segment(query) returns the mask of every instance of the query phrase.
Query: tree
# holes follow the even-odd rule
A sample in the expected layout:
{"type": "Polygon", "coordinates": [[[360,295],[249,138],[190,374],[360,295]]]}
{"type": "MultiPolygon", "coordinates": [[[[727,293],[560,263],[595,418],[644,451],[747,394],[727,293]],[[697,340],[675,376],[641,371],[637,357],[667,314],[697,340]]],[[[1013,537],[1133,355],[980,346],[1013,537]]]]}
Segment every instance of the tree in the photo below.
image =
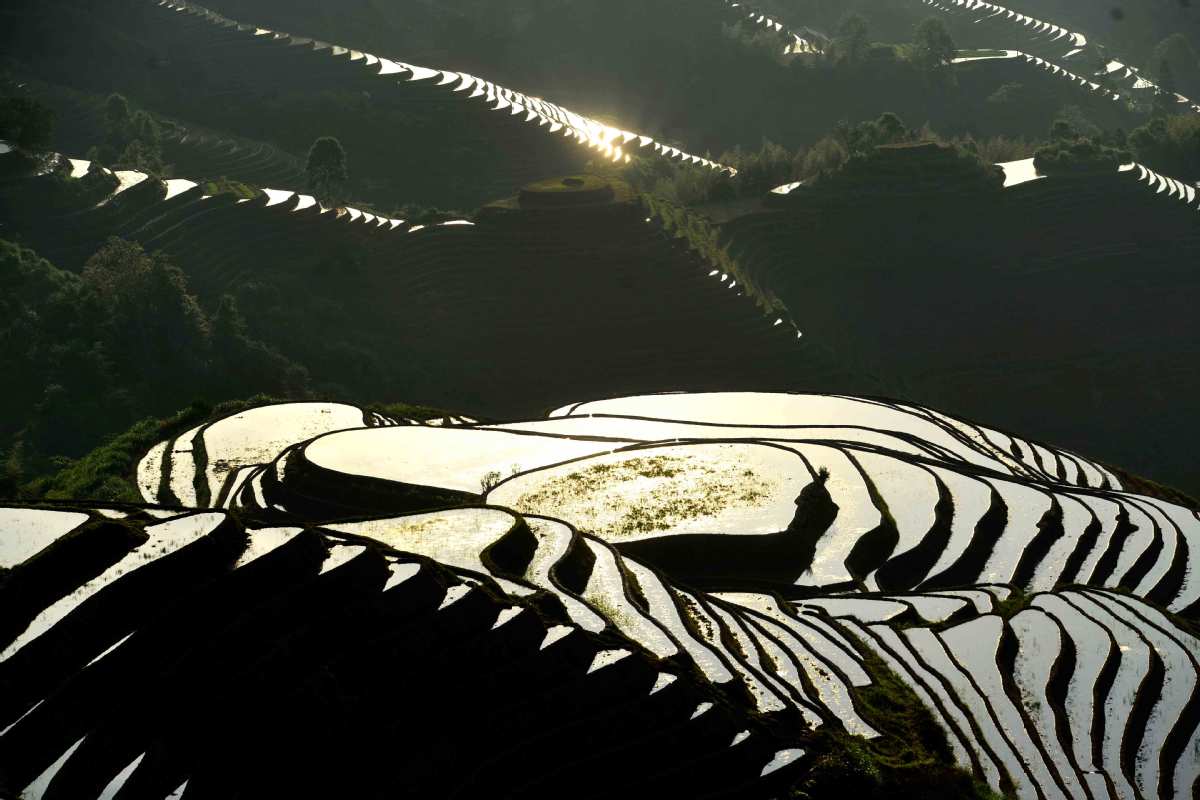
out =
{"type": "Polygon", "coordinates": [[[1139,161],[1156,170],[1189,182],[1200,180],[1200,118],[1190,115],[1157,116],[1129,134],[1128,143],[1139,161]]]}
{"type": "Polygon", "coordinates": [[[131,139],[141,141],[149,145],[157,145],[161,138],[161,129],[155,118],[145,111],[138,111],[129,116],[128,135],[131,139]]]}
{"type": "Polygon", "coordinates": [[[883,112],[874,123],[875,133],[878,144],[890,144],[900,142],[908,138],[908,130],[901,119],[894,112],[883,112]]]}
{"type": "Polygon", "coordinates": [[[914,41],[916,62],[925,69],[932,71],[949,63],[954,57],[957,51],[956,45],[942,20],[934,16],[924,20],[916,26],[914,41]]]}
{"type": "Polygon", "coordinates": [[[1051,139],[1065,138],[1062,134],[1067,138],[1085,137],[1099,140],[1104,133],[1101,128],[1085,116],[1081,108],[1075,105],[1063,106],[1056,114],[1051,129],[1051,139]],[[1067,128],[1059,128],[1057,123],[1064,123],[1067,128]]]}
{"type": "Polygon", "coordinates": [[[1067,141],[1072,141],[1078,137],[1078,133],[1069,121],[1062,119],[1057,119],[1052,122],[1050,133],[1050,138],[1052,142],[1067,141]]]}
{"type": "Polygon", "coordinates": [[[130,114],[130,108],[127,99],[119,93],[113,93],[106,99],[105,108],[105,118],[110,131],[123,128],[129,120],[130,114]]]}
{"type": "MultiPolygon", "coordinates": [[[[1200,59],[1188,38],[1181,33],[1175,33],[1162,40],[1154,49],[1151,62],[1160,65],[1156,76],[1158,84],[1166,89],[1165,82],[1169,79],[1179,85],[1184,93],[1200,90],[1200,59]],[[1170,75],[1164,75],[1164,65],[1170,75]]],[[[1171,86],[1172,92],[1181,90],[1175,86],[1171,86]]]]}
{"type": "Polygon", "coordinates": [[[208,382],[209,389],[226,396],[237,396],[256,392],[279,393],[289,396],[303,393],[308,381],[307,370],[291,362],[272,347],[250,336],[248,324],[234,296],[227,294],[222,296],[211,322],[212,353],[214,361],[212,375],[208,382]]]}
{"type": "Polygon", "coordinates": [[[54,114],[50,109],[36,100],[25,97],[9,97],[0,99],[0,137],[24,149],[31,150],[46,149],[49,145],[53,134],[54,114]]]}
{"type": "Polygon", "coordinates": [[[874,121],[865,121],[853,126],[843,121],[836,126],[833,135],[843,144],[849,156],[862,156],[869,155],[879,146],[909,141],[912,137],[901,119],[892,112],[884,112],[874,121]]]}
{"type": "MultiPolygon", "coordinates": [[[[797,156],[782,146],[764,139],[761,148],[756,152],[743,152],[740,147],[731,152],[722,154],[721,159],[736,166],[739,172],[733,182],[739,194],[756,196],[774,187],[792,180],[796,171],[795,161],[797,156]]],[[[698,170],[686,170],[686,174],[697,174],[698,170]]]]}
{"type": "Polygon", "coordinates": [[[854,64],[863,62],[869,46],[869,24],[866,18],[856,12],[852,12],[843,17],[836,30],[835,49],[841,60],[854,64]]]}
{"type": "Polygon", "coordinates": [[[161,146],[161,130],[158,121],[149,113],[143,110],[133,111],[127,99],[120,94],[114,93],[107,98],[104,111],[106,138],[104,145],[97,148],[95,160],[125,169],[132,169],[160,176],[164,171],[161,146]]]}
{"type": "Polygon", "coordinates": [[[1173,70],[1169,61],[1163,60],[1160,64],[1158,72],[1159,87],[1154,96],[1154,113],[1159,116],[1174,114],[1177,105],[1176,86],[1173,70]]]}
{"type": "Polygon", "coordinates": [[[135,139],[127,144],[125,148],[115,160],[114,165],[120,168],[135,170],[154,175],[162,175],[164,168],[161,153],[157,146],[135,139]]]}
{"type": "Polygon", "coordinates": [[[1117,171],[1118,167],[1129,162],[1132,157],[1128,151],[1118,148],[1110,147],[1094,140],[1083,137],[1058,139],[1039,148],[1035,153],[1035,166],[1039,172],[1046,175],[1111,173],[1117,171]]]}
{"type": "Polygon", "coordinates": [[[806,180],[813,180],[825,175],[832,174],[841,169],[850,156],[843,142],[832,136],[827,136],[815,143],[805,154],[802,167],[801,174],[806,180]]]}
{"type": "Polygon", "coordinates": [[[194,295],[190,293],[184,273],[162,253],[147,254],[138,243],[112,238],[87,261],[81,275],[83,282],[101,298],[107,310],[105,330],[117,368],[125,375],[148,379],[152,375],[164,383],[203,372],[210,338],[209,324],[194,295]]]}
{"type": "Polygon", "coordinates": [[[321,137],[314,142],[309,151],[306,166],[307,188],[324,207],[335,207],[344,200],[344,192],[349,178],[346,163],[346,155],[338,139],[331,137],[321,137]]]}
{"type": "Polygon", "coordinates": [[[241,339],[246,337],[248,328],[246,321],[240,310],[236,298],[229,294],[223,294],[220,300],[217,310],[213,316],[211,325],[213,340],[224,344],[241,339]]]}

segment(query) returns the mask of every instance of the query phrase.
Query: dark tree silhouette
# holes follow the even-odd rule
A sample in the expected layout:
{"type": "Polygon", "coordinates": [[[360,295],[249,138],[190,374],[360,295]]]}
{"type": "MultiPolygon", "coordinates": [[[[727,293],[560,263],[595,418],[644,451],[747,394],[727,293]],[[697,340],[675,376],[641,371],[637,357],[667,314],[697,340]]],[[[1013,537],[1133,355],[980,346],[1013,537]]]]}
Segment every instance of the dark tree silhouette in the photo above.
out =
{"type": "Polygon", "coordinates": [[[0,100],[0,139],[4,139],[24,149],[34,150],[48,148],[53,132],[54,116],[51,110],[39,102],[31,98],[19,97],[11,97],[0,100]]]}
{"type": "Polygon", "coordinates": [[[837,28],[837,37],[835,41],[835,49],[840,59],[850,63],[859,63],[863,61],[869,46],[869,24],[867,19],[860,14],[852,12],[843,17],[837,28]]]}
{"type": "Polygon", "coordinates": [[[915,31],[914,43],[916,50],[916,59],[918,64],[928,70],[934,70],[949,63],[956,53],[956,45],[942,20],[935,17],[930,17],[919,23],[915,31]]]}
{"type": "Polygon", "coordinates": [[[1170,61],[1163,59],[1159,66],[1158,73],[1158,84],[1159,88],[1154,97],[1154,112],[1156,116],[1161,116],[1173,114],[1177,106],[1177,93],[1176,82],[1170,61]]]}
{"type": "Polygon", "coordinates": [[[127,99],[122,95],[118,93],[113,93],[107,98],[105,106],[105,117],[111,129],[121,127],[125,125],[129,119],[130,115],[130,109],[127,99]]]}
{"type": "Polygon", "coordinates": [[[346,156],[339,140],[333,137],[321,137],[314,142],[308,153],[306,172],[308,189],[324,207],[333,207],[339,204],[345,199],[343,195],[349,177],[346,165],[346,156]]]}
{"type": "Polygon", "coordinates": [[[1188,37],[1178,32],[1163,39],[1154,49],[1150,63],[1159,65],[1157,76],[1160,86],[1168,76],[1179,86],[1171,89],[1175,91],[1181,91],[1186,94],[1200,90],[1200,58],[1188,37]],[[1167,66],[1169,75],[1164,75],[1163,64],[1167,66]]]}

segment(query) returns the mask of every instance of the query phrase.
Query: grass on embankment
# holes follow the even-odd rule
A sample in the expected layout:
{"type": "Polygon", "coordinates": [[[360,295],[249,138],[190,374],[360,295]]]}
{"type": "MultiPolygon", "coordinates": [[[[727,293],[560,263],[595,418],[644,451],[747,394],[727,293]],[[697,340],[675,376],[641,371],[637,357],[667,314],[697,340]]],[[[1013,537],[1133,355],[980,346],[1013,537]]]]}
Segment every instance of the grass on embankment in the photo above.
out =
{"type": "MultiPolygon", "coordinates": [[[[142,502],[135,478],[137,464],[150,447],[199,425],[225,417],[253,407],[284,401],[270,396],[258,395],[247,399],[230,401],[212,405],[199,401],[169,417],[160,419],[146,418],[123,432],[110,437],[101,445],[80,458],[62,461],[56,472],[37,477],[22,486],[18,498],[24,500],[91,500],[99,502],[142,502]]],[[[397,403],[375,403],[365,409],[398,419],[427,419],[450,416],[450,412],[431,407],[397,403]]]]}
{"type": "Polygon", "coordinates": [[[861,800],[999,800],[1003,797],[956,765],[944,734],[916,694],[873,653],[863,647],[865,666],[871,674],[873,684],[854,690],[856,706],[865,719],[883,735],[873,740],[852,736],[827,725],[815,732],[814,750],[820,752],[804,780],[792,788],[791,798],[810,800],[845,797],[861,800]]]}

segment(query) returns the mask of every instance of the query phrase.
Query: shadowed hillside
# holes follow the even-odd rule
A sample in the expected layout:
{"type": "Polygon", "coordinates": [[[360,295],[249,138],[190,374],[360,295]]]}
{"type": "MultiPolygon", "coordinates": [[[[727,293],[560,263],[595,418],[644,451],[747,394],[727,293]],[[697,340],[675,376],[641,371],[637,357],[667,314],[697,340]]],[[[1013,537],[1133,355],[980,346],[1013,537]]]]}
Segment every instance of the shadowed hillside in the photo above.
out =
{"type": "Polygon", "coordinates": [[[202,306],[214,309],[225,294],[236,298],[250,333],[308,368],[318,385],[341,393],[383,396],[401,388],[414,401],[449,407],[466,402],[487,415],[530,413],[564,401],[577,391],[650,390],[662,387],[715,388],[731,380],[762,388],[835,382],[851,390],[856,379],[805,344],[742,293],[712,278],[709,262],[651,222],[629,188],[597,179],[548,181],[531,187],[514,200],[482,208],[473,220],[423,223],[382,219],[356,211],[324,212],[314,203],[282,192],[243,200],[230,193],[204,198],[204,188],[173,180],[174,190],[150,178],[95,208],[89,198],[71,207],[38,195],[49,177],[22,177],[4,182],[2,203],[9,230],[60,267],[74,271],[112,235],[138,242],[148,251],[161,250],[180,266],[202,306]]]}
{"type": "MultiPolygon", "coordinates": [[[[492,113],[438,77],[397,85],[407,74],[381,80],[364,52],[433,69],[469,73],[700,155],[759,145],[764,138],[795,148],[811,144],[839,120],[873,119],[884,107],[952,134],[993,130],[1028,137],[1045,131],[1047,119],[1066,103],[1080,105],[1099,125],[1132,129],[1141,119],[1118,106],[1023,66],[990,62],[968,65],[952,80],[935,79],[912,58],[911,25],[890,42],[875,42],[862,56],[783,54],[778,32],[765,33],[718,0],[693,3],[554,4],[491,25],[486,19],[506,11],[411,3],[388,5],[356,3],[334,15],[324,5],[265,2],[219,4],[214,8],[246,26],[232,31],[146,0],[119,0],[98,19],[84,0],[20,1],[8,13],[8,51],[17,74],[102,95],[119,90],[144,107],[190,126],[213,129],[302,155],[316,135],[335,134],[350,153],[351,174],[370,181],[362,198],[383,205],[413,201],[446,207],[471,208],[536,177],[576,171],[591,154],[547,137],[524,117],[492,113]],[[988,98],[1012,81],[1029,85],[1021,101],[998,109],[988,98]],[[257,30],[286,31],[296,42],[256,35],[257,30]],[[186,103],[174,91],[181,81],[191,88],[186,103]],[[310,39],[337,47],[313,53],[310,39]]],[[[905,13],[915,22],[925,12],[919,7],[905,13]]]]}
{"type": "Polygon", "coordinates": [[[1082,176],[1058,175],[1002,189],[964,188],[919,149],[898,150],[826,185],[799,189],[773,202],[773,210],[743,217],[722,226],[722,240],[734,259],[779,295],[808,334],[876,368],[889,394],[917,399],[976,418],[992,419],[1066,446],[1084,447],[1102,459],[1195,491],[1200,481],[1192,456],[1200,437],[1189,398],[1200,385],[1196,345],[1200,338],[1192,308],[1200,296],[1193,264],[1200,253],[1200,218],[1194,193],[1190,203],[1159,184],[1139,182],[1137,170],[1082,176]],[[897,335],[913,346],[897,347],[897,335]]]}

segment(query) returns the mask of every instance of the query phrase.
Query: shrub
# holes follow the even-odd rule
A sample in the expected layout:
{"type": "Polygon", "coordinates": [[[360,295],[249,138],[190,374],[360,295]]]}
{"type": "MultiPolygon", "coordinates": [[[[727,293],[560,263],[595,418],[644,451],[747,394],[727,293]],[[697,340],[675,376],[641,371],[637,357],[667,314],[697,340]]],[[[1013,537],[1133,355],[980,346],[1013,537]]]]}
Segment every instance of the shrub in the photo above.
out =
{"type": "Polygon", "coordinates": [[[924,69],[932,71],[946,65],[954,58],[957,47],[943,21],[936,17],[930,17],[918,24],[915,30],[914,41],[914,61],[924,69]]]}
{"type": "Polygon", "coordinates": [[[1137,159],[1156,170],[1190,182],[1200,179],[1200,117],[1193,115],[1158,117],[1131,132],[1128,137],[1128,144],[1137,159]]]}
{"type": "Polygon", "coordinates": [[[1085,174],[1113,172],[1121,165],[1129,162],[1133,157],[1127,150],[1106,146],[1094,140],[1083,137],[1075,138],[1059,138],[1038,148],[1035,154],[1035,165],[1039,172],[1047,175],[1064,174],[1085,174]]]}
{"type": "Polygon", "coordinates": [[[324,207],[336,207],[344,201],[344,194],[349,177],[346,162],[346,155],[339,140],[333,137],[321,137],[314,141],[309,151],[306,166],[306,173],[308,190],[324,207]]]}
{"type": "Polygon", "coordinates": [[[0,100],[0,139],[5,139],[23,149],[36,150],[49,148],[54,127],[54,114],[49,108],[34,99],[26,97],[5,97],[0,100]]]}

